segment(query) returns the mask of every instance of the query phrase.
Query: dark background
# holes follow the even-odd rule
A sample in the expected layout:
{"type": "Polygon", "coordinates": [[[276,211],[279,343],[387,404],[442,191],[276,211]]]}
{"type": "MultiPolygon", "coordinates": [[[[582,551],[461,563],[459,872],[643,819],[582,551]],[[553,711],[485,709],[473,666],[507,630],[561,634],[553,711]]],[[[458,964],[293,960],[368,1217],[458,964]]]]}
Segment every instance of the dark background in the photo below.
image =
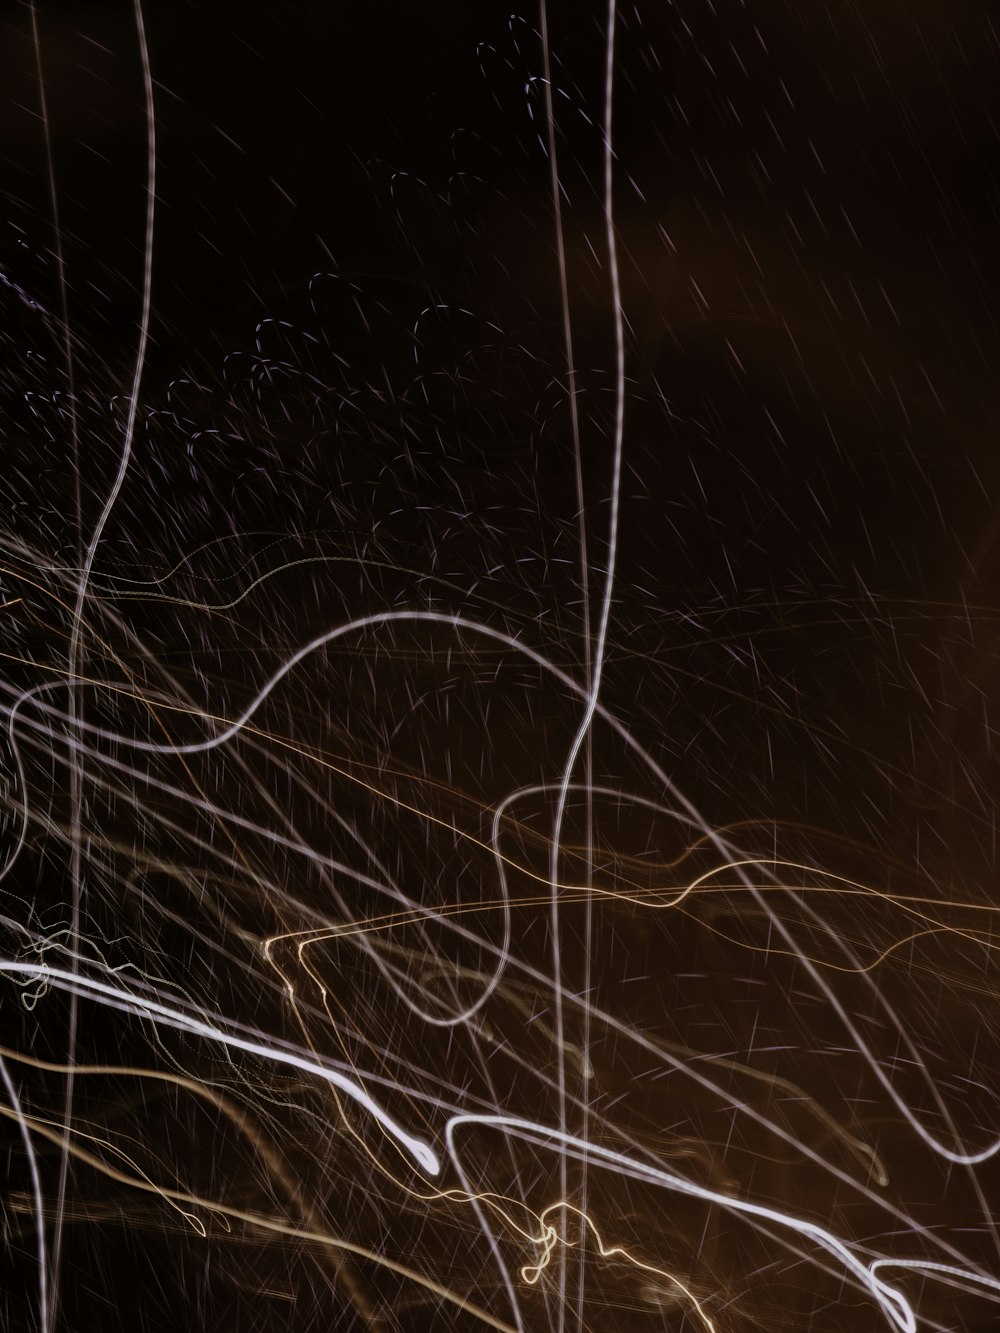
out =
{"type": "MultiPolygon", "coordinates": [[[[921,819],[943,820],[930,839],[979,838],[947,805],[981,805],[989,770],[994,597],[996,180],[995,36],[981,7],[883,4],[802,13],[795,7],[640,6],[620,14],[616,95],[616,211],[628,336],[629,403],[620,579],[610,672],[632,694],[628,653],[662,648],[685,703],[670,719],[711,816],[729,819],[729,777],[769,815],[774,791],[794,802],[810,768],[822,817],[912,853],[921,819]],[[855,782],[873,783],[870,808],[820,793],[829,776],[828,742],[855,782]],[[894,794],[931,784],[933,817],[893,808],[894,794]],[[718,750],[711,718],[733,706],[737,715],[718,750]],[[708,615],[697,633],[678,611],[708,615]]],[[[285,512],[299,531],[379,529],[383,549],[409,568],[449,570],[466,589],[485,577],[529,620],[548,615],[571,637],[577,607],[574,496],[547,165],[536,15],[475,4],[426,13],[403,6],[176,6],[146,14],[157,118],[157,205],[151,343],[143,382],[155,468],[139,451],[134,481],[106,540],[174,552],[180,531],[194,542],[226,519],[192,512],[189,490],[239,478],[231,500],[244,525],[285,512]],[[392,395],[407,398],[413,449],[400,449],[392,395]],[[228,428],[228,451],[190,441],[228,428]],[[254,355],[293,367],[263,376],[254,355]],[[342,394],[366,429],[345,424],[342,394]],[[197,458],[192,469],[173,466],[182,448],[197,458]]],[[[119,455],[103,417],[127,393],[137,335],[144,211],[145,127],[137,43],[128,7],[67,5],[38,12],[79,386],[98,412],[83,462],[85,528],[95,520],[119,455]]],[[[572,310],[581,380],[584,470],[594,574],[603,568],[610,441],[611,326],[600,195],[604,14],[556,5],[550,13],[572,310]]],[[[54,312],[58,308],[44,147],[28,14],[4,31],[6,276],[54,312]]],[[[8,420],[23,412],[25,307],[9,286],[8,420]]],[[[27,442],[12,429],[5,449],[15,468],[27,442]]],[[[57,387],[52,347],[39,392],[57,387]]]]}
{"type": "MultiPolygon", "coordinates": [[[[643,3],[620,10],[615,102],[615,208],[627,329],[628,390],[620,558],[604,696],[713,824],[747,824],[752,845],[781,837],[786,854],[862,875],[992,903],[996,812],[998,381],[998,42],[987,7],[974,3],[643,3]]],[[[203,556],[180,595],[222,581],[273,538],[302,553],[377,561],[362,573],[289,573],[212,651],[178,612],[136,605],[128,623],[189,671],[193,690],[237,703],[286,650],[339,617],[402,603],[465,611],[518,631],[573,671],[582,657],[575,498],[536,11],[495,4],[176,4],[144,11],[156,108],[157,178],[151,328],[134,462],[96,567],[109,581],[162,573],[219,533],[238,534],[240,558],[203,556]]],[[[92,528],[115,470],[138,330],[146,176],[146,126],[135,19],[127,4],[41,4],[38,19],[79,403],[82,526],[76,517],[58,338],[59,290],[30,10],[8,9],[0,41],[3,355],[0,486],[10,498],[10,532],[67,561],[92,528]]],[[[571,304],[580,380],[584,485],[594,587],[605,562],[614,354],[601,195],[604,9],[558,2],[549,11],[571,304]]],[[[66,1326],[300,1327],[288,1309],[205,1269],[196,1246],[163,1232],[107,1228],[67,1242],[66,1326]]],[[[989,962],[924,961],[929,1045],[972,1069],[979,985],[989,992],[989,962]]],[[[495,731],[481,773],[535,773],[511,736],[495,731]]],[[[414,768],[441,739],[432,703],[397,749],[414,768]]],[[[543,756],[556,771],[573,724],[554,707],[543,756]]],[[[65,882],[50,860],[36,890],[54,911],[65,882]]],[[[915,1172],[909,1204],[936,1203],[946,1187],[915,1172]]],[[[411,705],[398,681],[383,710],[395,719],[411,705]]],[[[615,773],[621,755],[597,742],[597,769],[615,773]]],[[[320,1299],[302,1321],[350,1316],[320,1299]]],[[[640,925],[624,953],[656,954],[640,925]]],[[[371,745],[390,747],[385,724],[370,719],[371,745]]],[[[452,732],[458,764],[469,737],[452,732]]]]}

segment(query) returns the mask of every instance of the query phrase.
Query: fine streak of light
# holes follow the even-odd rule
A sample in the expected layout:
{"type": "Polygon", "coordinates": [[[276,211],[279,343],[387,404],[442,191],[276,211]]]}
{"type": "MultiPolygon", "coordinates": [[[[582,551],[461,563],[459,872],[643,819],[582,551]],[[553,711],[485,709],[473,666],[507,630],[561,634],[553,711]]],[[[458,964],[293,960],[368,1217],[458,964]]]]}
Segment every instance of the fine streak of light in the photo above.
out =
{"type": "MultiPolygon", "coordinates": [[[[152,79],[141,0],[132,0],[142,71],[145,100],[147,167],[142,289],[138,345],[134,364],[122,452],[117,472],[85,551],[72,620],[68,660],[70,680],[67,722],[72,737],[83,720],[82,700],[77,685],[82,659],[81,634],[90,575],[106,525],[122,489],[131,457],[150,324],[156,180],[156,131],[152,79]]],[[[75,753],[70,768],[69,799],[73,824],[71,840],[71,938],[75,940],[79,934],[84,888],[82,876],[84,773],[75,753]]],[[[62,1232],[62,1214],[65,1204],[69,1163],[65,1150],[60,1160],[55,1227],[52,1248],[51,1294],[48,1308],[53,1328],[57,1319],[62,1232]]],[[[77,1039],[77,995],[71,992],[68,1025],[68,1045],[70,1064],[74,1062],[77,1039]]],[[[72,1074],[66,1080],[64,1110],[64,1130],[68,1133],[72,1117],[74,1086],[72,1074]]]]}
{"type": "Polygon", "coordinates": [[[334,1070],[284,1049],[243,1038],[171,1007],[85,976],[78,971],[51,967],[47,965],[0,959],[0,973],[28,977],[46,984],[50,983],[78,997],[99,998],[102,1003],[125,1012],[150,1019],[179,1031],[186,1031],[235,1050],[241,1050],[309,1074],[335,1086],[372,1114],[382,1127],[406,1149],[419,1166],[432,1175],[439,1174],[441,1166],[439,1157],[426,1142],[409,1134],[357,1083],[334,1070]]]}

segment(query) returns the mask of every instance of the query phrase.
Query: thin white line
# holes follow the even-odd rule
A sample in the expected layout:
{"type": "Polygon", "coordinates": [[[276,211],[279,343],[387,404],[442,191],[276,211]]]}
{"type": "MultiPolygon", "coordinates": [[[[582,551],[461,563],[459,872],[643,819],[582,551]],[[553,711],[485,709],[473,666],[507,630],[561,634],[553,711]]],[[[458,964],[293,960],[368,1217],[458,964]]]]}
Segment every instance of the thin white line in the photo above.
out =
{"type": "Polygon", "coordinates": [[[108,1006],[181,1031],[185,1031],[299,1070],[332,1084],[366,1109],[411,1155],[417,1164],[433,1176],[440,1174],[441,1164],[439,1157],[425,1141],[410,1134],[374,1100],[361,1084],[326,1066],[288,1051],[235,1035],[174,1008],[82,975],[78,966],[73,970],[51,967],[43,963],[31,963],[2,959],[0,963],[0,973],[33,977],[71,993],[97,999],[108,1006]]]}
{"type": "MultiPolygon", "coordinates": [[[[609,0],[605,77],[604,154],[604,206],[606,239],[612,288],[616,365],[614,438],[610,506],[607,567],[598,628],[592,660],[592,676],[585,708],[563,770],[553,827],[552,852],[550,862],[551,920],[555,1024],[558,1046],[558,1104],[560,1129],[566,1131],[566,1078],[563,1033],[563,999],[558,887],[562,824],[576,762],[590,730],[598,705],[617,560],[621,470],[623,453],[625,374],[623,318],[613,208],[613,99],[616,20],[616,0],[609,0]]],[[[559,1293],[558,1326],[560,1333],[565,1329],[566,1266],[563,1262],[559,1268],[559,1293]]],[[[560,1174],[563,1198],[566,1192],[566,1158],[561,1159],[560,1174]]]]}
{"type": "MultiPolygon", "coordinates": [[[[142,295],[139,335],[122,454],[116,476],[87,547],[77,591],[69,645],[69,693],[68,724],[72,736],[83,723],[82,700],[77,683],[82,661],[81,632],[90,576],[102,535],[123,485],[131,457],[141,382],[145,361],[151,310],[151,288],[156,179],[155,113],[151,73],[141,0],[132,0],[143,75],[147,126],[147,197],[142,295]]],[[[77,1034],[77,996],[71,992],[68,1028],[68,1073],[63,1110],[64,1138],[57,1190],[52,1267],[51,1327],[55,1328],[58,1303],[58,1287],[69,1158],[66,1142],[72,1117],[74,1090],[74,1065],[77,1034]]],[[[71,911],[71,939],[78,936],[83,893],[81,840],[83,819],[82,799],[83,773],[78,751],[71,759],[69,784],[72,900],[71,911]]],[[[74,968],[79,966],[74,955],[74,968]]]]}

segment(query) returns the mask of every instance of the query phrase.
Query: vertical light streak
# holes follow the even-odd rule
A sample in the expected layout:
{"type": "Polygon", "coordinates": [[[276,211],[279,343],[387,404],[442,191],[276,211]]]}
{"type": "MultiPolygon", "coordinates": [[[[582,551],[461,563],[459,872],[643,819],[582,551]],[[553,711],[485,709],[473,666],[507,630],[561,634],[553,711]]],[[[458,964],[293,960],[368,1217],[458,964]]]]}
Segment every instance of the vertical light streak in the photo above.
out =
{"type": "MultiPolygon", "coordinates": [[[[583,677],[589,682],[592,670],[592,637],[589,558],[576,368],[570,307],[556,127],[552,91],[552,77],[546,0],[540,0],[540,18],[548,152],[567,377],[576,491],[580,582],[583,629],[583,677]]],[[[591,791],[593,772],[592,735],[589,728],[584,743],[584,886],[590,888],[593,874],[593,802],[591,791]]],[[[590,994],[593,905],[588,898],[583,907],[583,994],[590,994]]],[[[578,1278],[578,1330],[582,1333],[588,1228],[581,1223],[579,1235],[578,1278]]],[[[588,1137],[589,1099],[585,1076],[580,1095],[582,1136],[588,1137]]],[[[584,1071],[588,1063],[589,1035],[589,1011],[585,1007],[581,1041],[584,1071]]],[[[580,1186],[581,1211],[587,1214],[587,1176],[585,1165],[580,1186]]]]}
{"type": "MultiPolygon", "coordinates": [[[[64,256],[41,45],[35,0],[30,0],[30,13],[45,149],[50,208],[52,217],[53,242],[60,299],[61,323],[69,409],[77,553],[81,560],[83,547],[83,510],[74,363],[64,256]]],[[[26,1125],[18,1118],[29,1154],[38,1210],[39,1251],[41,1295],[40,1322],[42,1333],[47,1333],[55,1326],[57,1279],[61,1255],[62,1218],[68,1173],[68,1152],[63,1148],[57,1190],[57,1215],[53,1245],[53,1301],[50,1307],[41,1188],[34,1152],[26,1125]]],[[[70,726],[78,696],[74,681],[75,673],[71,650],[70,675],[70,726]]],[[[71,1052],[75,1049],[75,999],[70,998],[69,1045],[71,1052]]],[[[63,1122],[68,1130],[72,1108],[72,1086],[68,1082],[63,1122]]],[[[80,782],[74,783],[74,772],[71,768],[70,799],[74,810],[80,799],[80,782]]],[[[79,862],[75,861],[71,871],[75,884],[79,884],[79,862]]],[[[73,908],[74,926],[78,925],[79,911],[73,908]]],[[[25,787],[25,828],[27,824],[27,791],[25,787]]],[[[77,856],[75,845],[70,857],[77,856]]],[[[4,1068],[4,1081],[10,1084],[4,1068]]],[[[82,599],[77,614],[82,612],[82,599]]]]}
{"type": "Polygon", "coordinates": [[[35,1221],[38,1263],[39,1303],[39,1323],[43,1331],[51,1328],[50,1311],[50,1288],[42,1188],[36,1155],[28,1122],[21,1108],[20,1099],[12,1081],[4,1058],[0,1054],[0,1074],[12,1109],[18,1123],[27,1158],[35,1207],[35,1221]]]}
{"type": "MultiPolygon", "coordinates": [[[[85,551],[75,599],[68,654],[69,680],[67,719],[70,737],[75,738],[84,720],[83,696],[78,682],[85,656],[82,631],[91,573],[103,533],[124,484],[131,457],[142,377],[145,364],[151,309],[152,267],[156,180],[156,148],[155,115],[151,70],[141,0],[132,0],[143,80],[146,118],[146,205],[141,305],[138,342],[133,371],[122,452],[115,478],[85,551]]],[[[70,944],[77,942],[85,888],[83,875],[84,773],[77,748],[72,746],[69,771],[71,901],[70,944]]],[[[49,1313],[52,1329],[56,1327],[65,1205],[70,1156],[65,1143],[61,1152],[52,1253],[52,1286],[49,1313]]],[[[68,1037],[68,1063],[71,1068],[66,1080],[63,1113],[64,1134],[69,1135],[74,1101],[74,1065],[77,1042],[78,1009],[76,992],[71,992],[69,1000],[68,1037]]],[[[76,950],[72,948],[73,966],[78,967],[76,950]]]]}
{"type": "Polygon", "coordinates": [[[554,226],[566,371],[577,507],[577,529],[583,629],[584,675],[589,680],[591,671],[592,632],[590,604],[590,580],[577,376],[568,281],[562,201],[562,187],[559,175],[557,133],[552,93],[552,79],[547,7],[546,0],[540,0],[540,27],[546,119],[546,140],[550,173],[550,187],[554,219],[554,226]]]}
{"type": "Polygon", "coordinates": [[[69,313],[69,303],[58,193],[55,175],[50,122],[36,2],[31,0],[29,6],[35,55],[41,117],[43,126],[50,208],[52,217],[53,244],[59,293],[71,441],[77,550],[81,561],[83,552],[83,524],[79,444],[79,429],[75,379],[75,365],[69,313]]]}
{"type": "MultiPolygon", "coordinates": [[[[604,207],[605,235],[612,292],[615,356],[615,404],[607,563],[597,631],[593,645],[592,672],[584,713],[575,735],[562,774],[553,825],[550,867],[551,887],[550,927],[552,936],[555,1023],[558,1043],[557,1062],[559,1124],[565,1130],[567,1125],[566,1074],[564,1048],[563,986],[558,887],[562,829],[568,796],[579,754],[590,733],[599,699],[614,586],[617,557],[621,470],[624,435],[625,358],[623,318],[613,206],[613,102],[616,20],[616,0],[608,0],[604,101],[604,207]]],[[[559,1264],[558,1328],[564,1333],[567,1275],[564,1261],[559,1264]]],[[[560,1163],[561,1194],[564,1199],[567,1191],[567,1165],[564,1158],[560,1163]]],[[[591,817],[588,803],[587,821],[589,829],[591,817]]],[[[586,629],[590,634],[589,615],[586,629]]],[[[588,866],[591,858],[588,846],[588,866]]]]}

